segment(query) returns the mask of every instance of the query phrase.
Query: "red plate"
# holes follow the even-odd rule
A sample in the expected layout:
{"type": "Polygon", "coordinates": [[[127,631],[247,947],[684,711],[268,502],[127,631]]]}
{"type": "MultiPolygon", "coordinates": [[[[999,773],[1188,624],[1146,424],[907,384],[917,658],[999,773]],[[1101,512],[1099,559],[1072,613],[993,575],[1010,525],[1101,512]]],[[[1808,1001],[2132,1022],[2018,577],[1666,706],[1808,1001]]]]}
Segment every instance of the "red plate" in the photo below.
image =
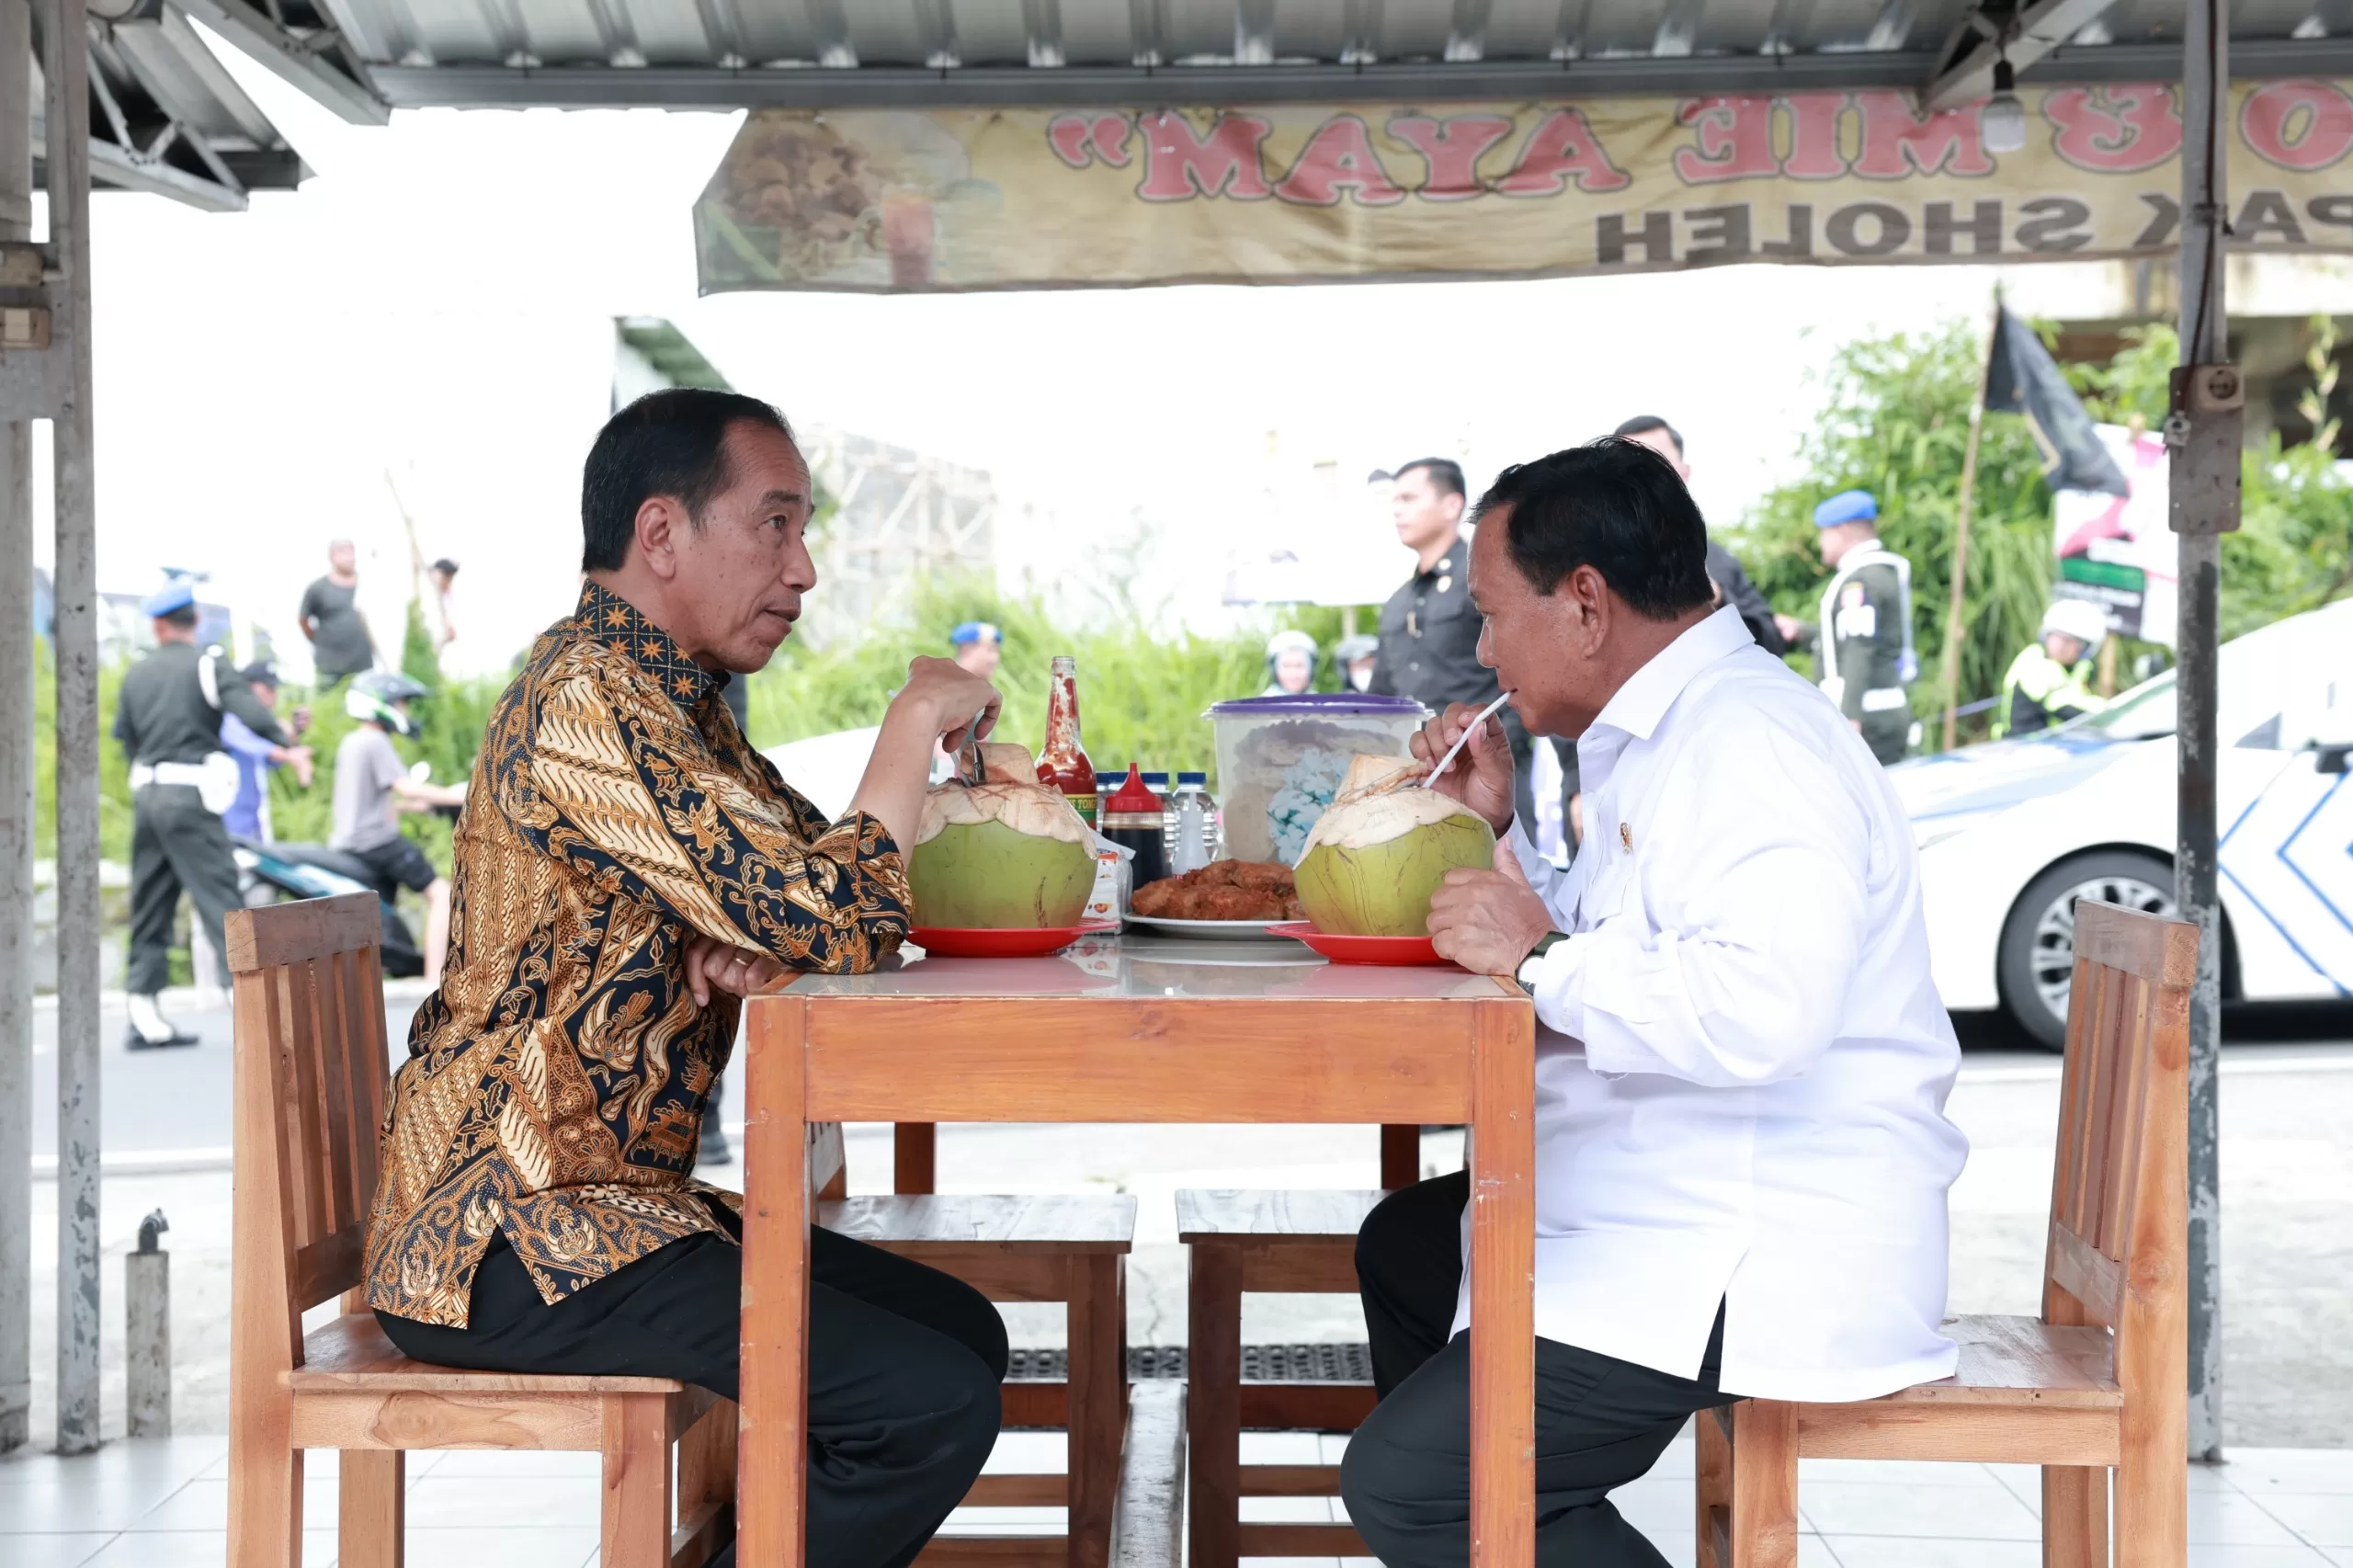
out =
{"type": "Polygon", "coordinates": [[[1393,966],[1428,966],[1450,963],[1437,954],[1430,937],[1348,935],[1322,932],[1307,921],[1269,924],[1267,934],[1295,938],[1335,963],[1393,966]]]}
{"type": "Polygon", "coordinates": [[[1082,934],[1116,929],[1118,922],[1093,921],[1064,927],[1028,928],[953,928],[914,926],[908,939],[934,956],[964,958],[1023,958],[1051,955],[1072,944],[1082,934]]]}

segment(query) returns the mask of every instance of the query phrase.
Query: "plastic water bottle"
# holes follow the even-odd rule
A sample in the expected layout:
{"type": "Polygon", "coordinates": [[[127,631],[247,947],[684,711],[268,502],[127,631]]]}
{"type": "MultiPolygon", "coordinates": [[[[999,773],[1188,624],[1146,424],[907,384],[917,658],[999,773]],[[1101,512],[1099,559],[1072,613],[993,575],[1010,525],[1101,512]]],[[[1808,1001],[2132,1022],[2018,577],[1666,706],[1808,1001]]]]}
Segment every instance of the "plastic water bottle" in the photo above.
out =
{"type": "Polygon", "coordinates": [[[1170,864],[1177,875],[1201,868],[1218,858],[1216,808],[1206,789],[1206,773],[1195,771],[1180,771],[1168,812],[1168,838],[1170,864]]]}

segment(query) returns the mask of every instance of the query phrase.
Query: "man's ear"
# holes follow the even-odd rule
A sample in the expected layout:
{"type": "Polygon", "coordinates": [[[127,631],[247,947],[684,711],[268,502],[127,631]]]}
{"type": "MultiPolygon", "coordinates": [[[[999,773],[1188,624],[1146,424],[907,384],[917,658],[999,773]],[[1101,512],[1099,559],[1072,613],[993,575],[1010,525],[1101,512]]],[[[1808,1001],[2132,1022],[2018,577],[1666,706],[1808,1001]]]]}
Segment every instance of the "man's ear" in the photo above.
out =
{"type": "Polygon", "coordinates": [[[1605,578],[1590,564],[1580,564],[1567,576],[1560,591],[1568,596],[1574,609],[1573,634],[1581,641],[1580,652],[1587,657],[1595,656],[1608,638],[1611,615],[1611,596],[1605,578]]]}
{"type": "Polygon", "coordinates": [[[681,531],[690,525],[682,506],[673,497],[655,495],[643,500],[633,520],[634,541],[655,577],[666,582],[674,578],[678,571],[677,547],[681,531]]]}

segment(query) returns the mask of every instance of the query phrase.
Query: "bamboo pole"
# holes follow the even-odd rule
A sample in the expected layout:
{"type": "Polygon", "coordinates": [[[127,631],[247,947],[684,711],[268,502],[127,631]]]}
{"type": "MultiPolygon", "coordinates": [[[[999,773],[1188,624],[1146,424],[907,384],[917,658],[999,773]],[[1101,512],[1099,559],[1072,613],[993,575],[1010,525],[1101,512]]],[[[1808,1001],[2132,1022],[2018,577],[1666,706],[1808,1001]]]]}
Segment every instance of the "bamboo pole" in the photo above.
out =
{"type": "Polygon", "coordinates": [[[1985,351],[1981,357],[1980,375],[1972,404],[1959,495],[1948,615],[1942,654],[1940,678],[1946,699],[1942,727],[1941,750],[1951,751],[1957,743],[1961,643],[1965,619],[1965,585],[1976,475],[1982,436],[1987,383],[2000,316],[2000,298],[1997,290],[1985,351]]]}

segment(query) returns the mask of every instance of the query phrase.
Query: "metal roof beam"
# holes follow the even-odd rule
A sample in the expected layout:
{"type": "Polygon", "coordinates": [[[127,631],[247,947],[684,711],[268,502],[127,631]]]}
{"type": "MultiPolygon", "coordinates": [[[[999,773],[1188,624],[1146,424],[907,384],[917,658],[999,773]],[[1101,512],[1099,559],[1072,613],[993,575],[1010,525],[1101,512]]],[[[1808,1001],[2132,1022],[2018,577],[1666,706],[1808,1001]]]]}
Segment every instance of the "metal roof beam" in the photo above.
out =
{"type": "MultiPolygon", "coordinates": [[[[1134,67],[1067,66],[1050,70],[966,67],[949,71],[874,67],[830,70],[456,66],[374,68],[375,85],[393,107],[730,109],[737,108],[1043,108],[1168,104],[1206,106],[1315,101],[1423,102],[1444,98],[1565,98],[1915,88],[1929,76],[1938,58],[1924,51],[1461,63],[1134,67]]],[[[2026,76],[2040,84],[2178,80],[2183,59],[2177,43],[2052,48],[2026,76]]],[[[2233,41],[2235,77],[2353,75],[2353,38],[2233,41]]]]}
{"type": "Polygon", "coordinates": [[[174,4],[276,74],[348,123],[381,126],[389,121],[390,105],[369,86],[365,67],[340,34],[330,30],[297,35],[243,0],[173,0],[174,4]]]}
{"type": "Polygon", "coordinates": [[[2064,43],[2113,5],[2113,0],[2034,0],[2006,17],[1990,17],[1981,7],[1965,17],[1939,57],[1943,63],[1922,90],[1923,108],[1933,112],[1984,99],[1992,91],[1995,63],[2006,56],[2013,70],[2022,74],[2064,43]]]}

